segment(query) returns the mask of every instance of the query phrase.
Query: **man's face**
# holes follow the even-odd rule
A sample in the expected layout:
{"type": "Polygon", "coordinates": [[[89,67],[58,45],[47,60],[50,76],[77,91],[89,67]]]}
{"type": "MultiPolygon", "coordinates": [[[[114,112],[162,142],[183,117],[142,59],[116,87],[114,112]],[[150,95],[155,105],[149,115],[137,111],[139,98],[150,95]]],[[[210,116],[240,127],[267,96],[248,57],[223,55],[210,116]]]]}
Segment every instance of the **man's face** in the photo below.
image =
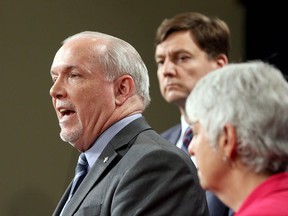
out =
{"type": "Polygon", "coordinates": [[[157,72],[161,94],[168,103],[173,103],[179,107],[184,108],[186,99],[198,80],[212,70],[216,69],[218,66],[216,60],[209,59],[206,53],[197,46],[188,31],[182,31],[173,33],[167,37],[168,38],[156,47],[155,59],[158,67],[157,72]]]}
{"type": "Polygon", "coordinates": [[[92,53],[91,49],[87,49],[91,45],[89,41],[82,40],[65,43],[56,54],[51,67],[51,75],[53,82],[50,92],[52,100],[59,122],[61,129],[60,135],[63,140],[69,142],[77,149],[84,151],[88,149],[95,139],[102,132],[106,121],[115,106],[113,102],[113,83],[106,81],[103,70],[100,65],[94,62],[91,57],[92,53]]]}

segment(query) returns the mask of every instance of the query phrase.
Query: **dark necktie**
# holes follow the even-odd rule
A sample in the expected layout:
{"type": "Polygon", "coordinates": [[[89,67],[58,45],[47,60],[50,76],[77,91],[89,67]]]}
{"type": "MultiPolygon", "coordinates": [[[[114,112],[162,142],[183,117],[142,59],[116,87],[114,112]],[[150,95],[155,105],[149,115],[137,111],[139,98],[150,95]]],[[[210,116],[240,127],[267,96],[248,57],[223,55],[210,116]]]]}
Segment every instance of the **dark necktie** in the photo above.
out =
{"type": "Polygon", "coordinates": [[[68,200],[72,197],[78,187],[84,178],[87,173],[88,163],[84,153],[83,153],[81,154],[80,154],[76,168],[75,173],[75,174],[71,188],[68,200]]]}
{"type": "Polygon", "coordinates": [[[71,198],[82,181],[86,175],[88,170],[88,163],[84,153],[81,153],[79,157],[75,171],[75,176],[74,176],[71,188],[68,199],[67,200],[61,211],[60,216],[62,216],[63,213],[66,206],[69,202],[71,198]]]}
{"type": "Polygon", "coordinates": [[[188,147],[192,139],[193,134],[191,129],[192,128],[188,127],[185,132],[183,139],[183,144],[181,148],[184,150],[188,153],[188,147]]]}

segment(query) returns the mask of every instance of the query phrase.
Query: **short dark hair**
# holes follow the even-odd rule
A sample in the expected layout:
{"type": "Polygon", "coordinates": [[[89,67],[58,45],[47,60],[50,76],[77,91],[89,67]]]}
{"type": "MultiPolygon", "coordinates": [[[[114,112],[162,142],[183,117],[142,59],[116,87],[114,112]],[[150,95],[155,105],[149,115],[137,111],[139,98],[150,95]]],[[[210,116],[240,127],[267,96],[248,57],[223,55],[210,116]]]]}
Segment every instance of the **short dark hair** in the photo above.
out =
{"type": "Polygon", "coordinates": [[[230,31],[228,25],[222,20],[216,17],[214,18],[206,16],[203,14],[195,12],[188,12],[184,13],[178,14],[173,17],[168,19],[164,19],[158,28],[156,33],[155,42],[155,46],[156,46],[166,40],[166,39],[171,33],[181,31],[189,31],[191,34],[191,36],[200,49],[206,52],[208,56],[213,58],[218,56],[220,54],[225,54],[228,58],[230,49],[230,31]]]}

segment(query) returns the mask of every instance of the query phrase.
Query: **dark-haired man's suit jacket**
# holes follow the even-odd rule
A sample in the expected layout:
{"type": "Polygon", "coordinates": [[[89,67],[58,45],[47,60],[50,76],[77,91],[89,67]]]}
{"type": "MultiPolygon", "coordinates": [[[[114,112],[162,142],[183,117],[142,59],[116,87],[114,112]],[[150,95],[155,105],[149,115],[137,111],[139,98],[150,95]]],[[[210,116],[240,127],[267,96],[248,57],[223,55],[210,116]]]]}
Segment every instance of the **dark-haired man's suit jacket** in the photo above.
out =
{"type": "MultiPolygon", "coordinates": [[[[233,212],[218,199],[215,195],[208,191],[206,191],[206,196],[208,204],[209,211],[209,215],[212,216],[229,216],[233,215],[233,212]]],[[[181,134],[181,124],[178,124],[168,129],[162,133],[161,132],[161,136],[176,145],[177,142],[181,134]]]]}
{"type": "MultiPolygon", "coordinates": [[[[205,193],[199,185],[196,168],[191,162],[190,157],[181,150],[164,139],[152,129],[146,122],[143,117],[133,121],[120,131],[108,144],[94,165],[89,171],[63,212],[62,216],[97,216],[95,215],[107,216],[111,215],[116,216],[193,216],[208,215],[208,210],[205,193]]],[[[70,185],[65,192],[53,214],[55,216],[59,215],[69,193],[70,185]]]]}

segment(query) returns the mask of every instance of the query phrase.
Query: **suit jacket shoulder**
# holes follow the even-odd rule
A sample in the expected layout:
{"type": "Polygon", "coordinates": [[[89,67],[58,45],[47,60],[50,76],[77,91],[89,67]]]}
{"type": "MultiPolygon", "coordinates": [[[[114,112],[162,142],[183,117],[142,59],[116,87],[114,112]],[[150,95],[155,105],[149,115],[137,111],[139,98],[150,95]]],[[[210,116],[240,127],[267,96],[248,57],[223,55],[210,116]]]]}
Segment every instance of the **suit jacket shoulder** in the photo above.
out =
{"type": "Polygon", "coordinates": [[[152,129],[147,123],[143,117],[134,121],[121,130],[111,141],[104,150],[81,184],[63,212],[63,216],[74,215],[88,216],[97,215],[111,215],[115,216],[130,215],[147,215],[151,216],[184,215],[208,215],[208,210],[204,192],[199,185],[195,166],[187,155],[175,146],[169,143],[152,129]]]}
{"type": "Polygon", "coordinates": [[[176,144],[179,138],[180,138],[181,132],[181,124],[178,124],[166,130],[160,134],[161,136],[169,141],[174,144],[176,144]]]}

